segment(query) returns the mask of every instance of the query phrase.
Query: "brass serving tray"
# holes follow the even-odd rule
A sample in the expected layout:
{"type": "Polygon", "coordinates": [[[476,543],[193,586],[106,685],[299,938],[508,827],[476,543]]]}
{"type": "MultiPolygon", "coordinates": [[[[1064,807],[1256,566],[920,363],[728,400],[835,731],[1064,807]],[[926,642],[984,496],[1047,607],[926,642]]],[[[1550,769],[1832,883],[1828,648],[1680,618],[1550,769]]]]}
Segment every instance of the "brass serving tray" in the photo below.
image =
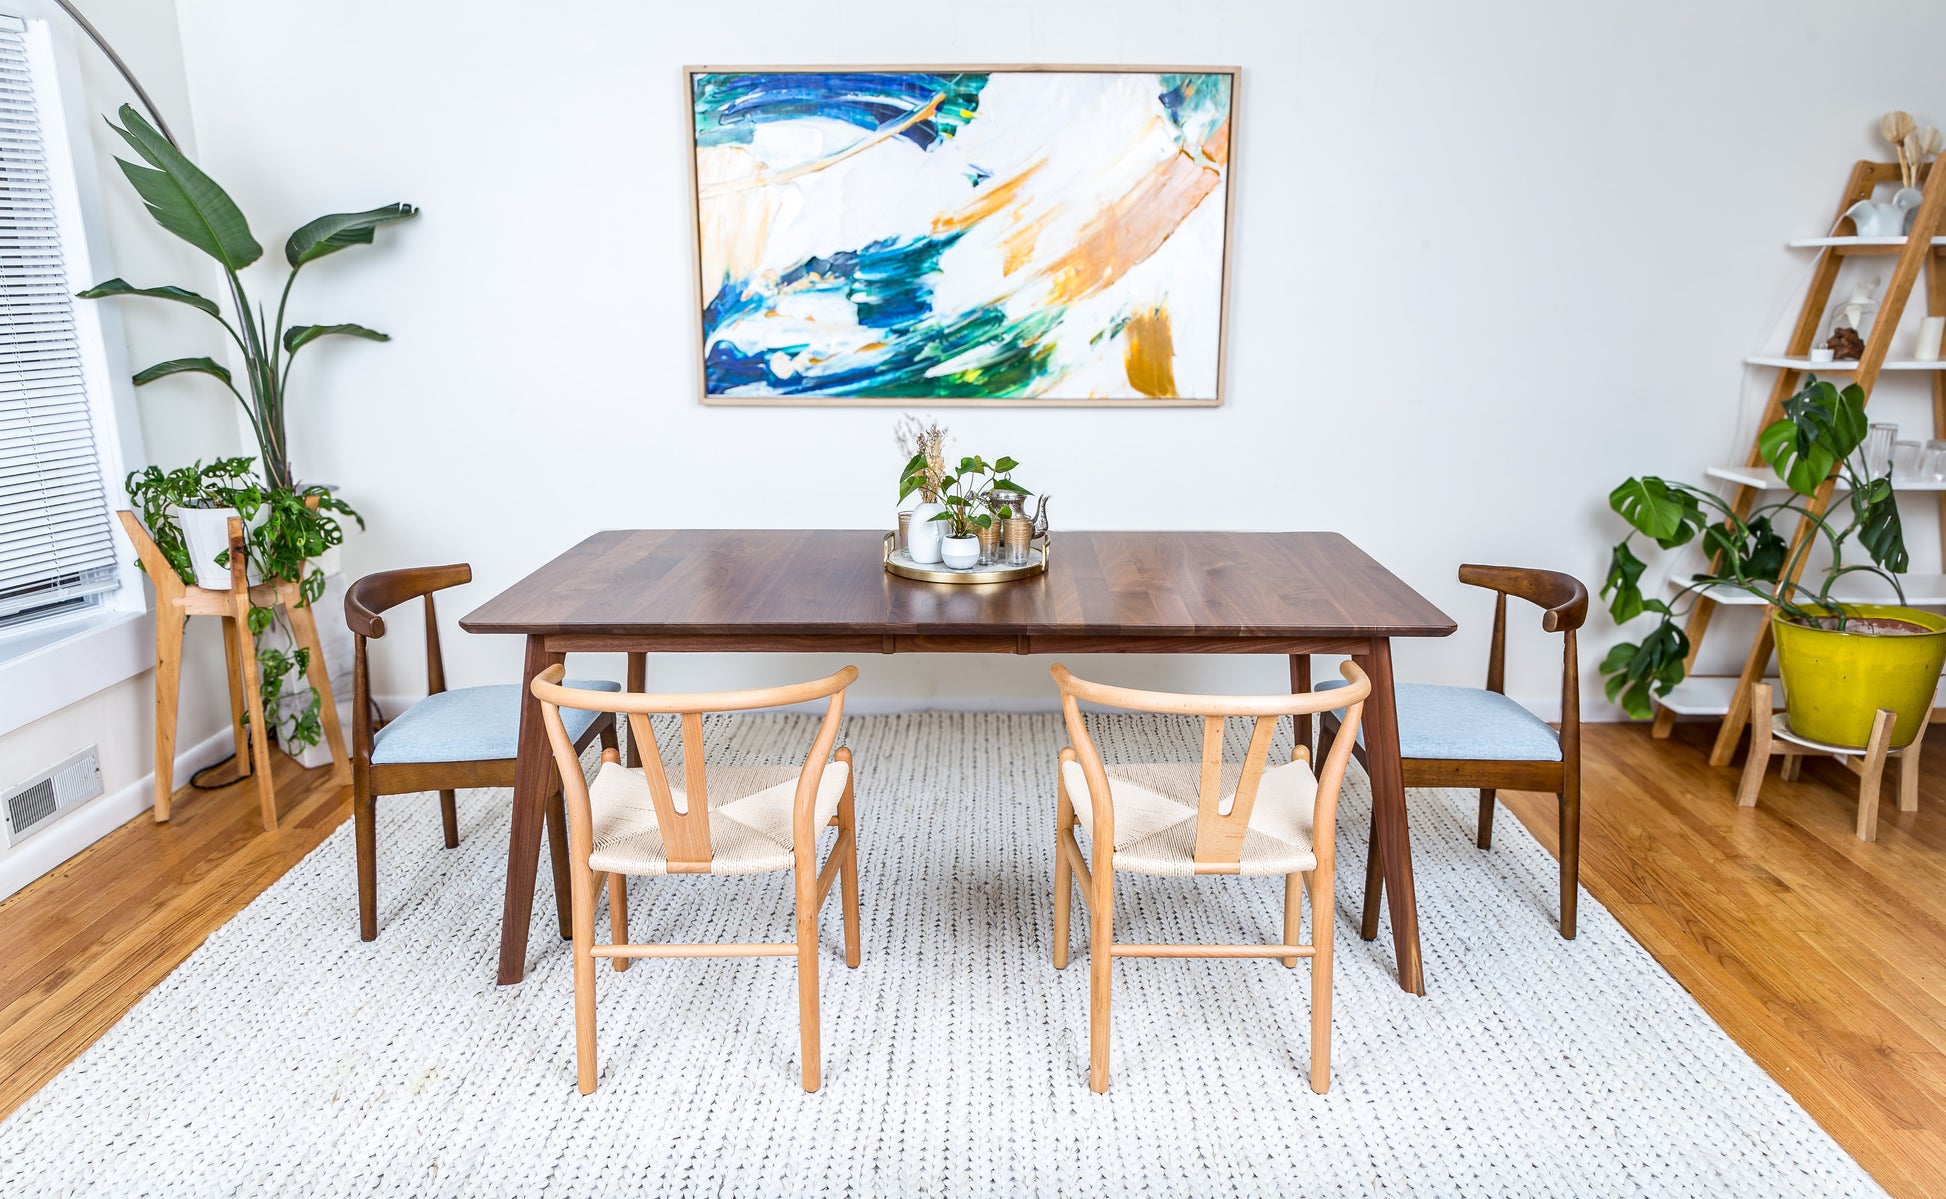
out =
{"type": "Polygon", "coordinates": [[[896,533],[887,532],[884,539],[884,568],[887,573],[900,577],[921,581],[963,585],[1008,582],[1045,574],[1051,549],[1048,539],[1044,539],[1030,549],[1030,561],[1023,565],[999,565],[977,566],[959,569],[946,566],[942,563],[924,564],[914,562],[905,550],[896,548],[896,533]]]}

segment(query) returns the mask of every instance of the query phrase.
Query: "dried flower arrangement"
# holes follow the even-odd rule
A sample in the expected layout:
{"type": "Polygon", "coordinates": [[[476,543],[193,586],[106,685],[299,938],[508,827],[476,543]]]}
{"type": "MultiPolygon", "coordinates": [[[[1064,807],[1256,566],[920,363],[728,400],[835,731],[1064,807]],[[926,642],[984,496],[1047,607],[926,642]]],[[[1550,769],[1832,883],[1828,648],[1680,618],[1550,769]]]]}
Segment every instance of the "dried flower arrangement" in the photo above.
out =
{"type": "Polygon", "coordinates": [[[938,503],[942,483],[948,477],[946,447],[950,435],[947,429],[935,422],[925,422],[907,413],[894,426],[895,445],[908,468],[901,471],[902,500],[910,491],[904,489],[914,459],[923,459],[925,469],[917,482],[924,503],[938,503]]]}

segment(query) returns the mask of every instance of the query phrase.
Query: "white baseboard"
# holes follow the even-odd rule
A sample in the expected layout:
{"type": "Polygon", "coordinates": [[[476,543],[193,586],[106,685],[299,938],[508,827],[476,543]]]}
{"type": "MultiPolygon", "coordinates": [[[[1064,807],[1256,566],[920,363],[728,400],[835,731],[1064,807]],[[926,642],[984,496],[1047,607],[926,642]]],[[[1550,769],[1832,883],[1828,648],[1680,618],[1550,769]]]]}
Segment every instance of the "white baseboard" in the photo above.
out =
{"type": "MultiPolygon", "coordinates": [[[[152,809],[154,776],[152,772],[108,795],[101,796],[58,818],[45,829],[29,837],[0,857],[0,900],[6,899],[130,820],[152,809]]],[[[184,781],[194,772],[219,761],[232,752],[232,736],[227,727],[177,755],[174,777],[184,781]]]]}

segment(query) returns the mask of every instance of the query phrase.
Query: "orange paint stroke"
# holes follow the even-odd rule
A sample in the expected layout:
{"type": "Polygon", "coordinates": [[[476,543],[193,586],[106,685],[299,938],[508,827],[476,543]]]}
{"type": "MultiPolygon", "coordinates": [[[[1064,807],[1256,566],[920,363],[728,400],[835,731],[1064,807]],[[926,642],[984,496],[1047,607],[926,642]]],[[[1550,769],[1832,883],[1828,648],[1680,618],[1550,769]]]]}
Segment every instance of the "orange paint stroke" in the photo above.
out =
{"type": "Polygon", "coordinates": [[[1126,273],[1154,254],[1222,179],[1222,172],[1197,161],[1180,151],[1166,159],[1117,201],[1106,206],[1086,225],[1075,245],[1044,273],[1050,285],[1050,304],[1067,304],[1110,287],[1126,273]]]}
{"type": "Polygon", "coordinates": [[[1126,326],[1124,359],[1128,381],[1136,391],[1153,398],[1175,398],[1178,393],[1173,374],[1174,349],[1169,317],[1166,309],[1158,305],[1133,315],[1126,326]]]}
{"type": "Polygon", "coordinates": [[[934,217],[930,230],[935,234],[947,233],[967,228],[994,214],[1013,200],[1031,177],[1045,165],[1045,157],[1036,160],[1017,174],[1003,181],[989,183],[976,191],[974,199],[953,212],[934,217]]]}

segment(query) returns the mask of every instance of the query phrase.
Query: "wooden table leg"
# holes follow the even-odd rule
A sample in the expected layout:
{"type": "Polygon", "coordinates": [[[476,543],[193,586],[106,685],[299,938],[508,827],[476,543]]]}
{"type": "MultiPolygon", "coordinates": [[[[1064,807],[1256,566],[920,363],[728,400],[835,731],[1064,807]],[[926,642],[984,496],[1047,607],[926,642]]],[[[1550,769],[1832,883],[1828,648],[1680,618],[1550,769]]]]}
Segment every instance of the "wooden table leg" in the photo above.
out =
{"type": "MultiPolygon", "coordinates": [[[[642,652],[628,652],[627,659],[626,691],[633,693],[646,691],[646,654],[642,652]]],[[[626,748],[626,765],[630,768],[640,768],[642,764],[639,749],[631,733],[626,748]]],[[[618,716],[617,723],[619,729],[625,722],[618,716]]],[[[618,963],[627,959],[616,959],[618,963]]]]}
{"type": "Polygon", "coordinates": [[[538,867],[540,844],[553,777],[553,762],[538,702],[526,685],[547,667],[563,661],[564,655],[547,651],[541,636],[528,636],[522,673],[521,711],[498,976],[501,986],[522,982],[538,867]]]}
{"type": "MultiPolygon", "coordinates": [[[[1291,690],[1293,694],[1308,693],[1312,688],[1311,659],[1308,654],[1298,655],[1290,655],[1290,668],[1291,690]]],[[[1314,743],[1314,717],[1308,714],[1293,716],[1295,744],[1309,751],[1314,743]]]]}
{"type": "Polygon", "coordinates": [[[1385,890],[1389,907],[1400,986],[1411,993],[1424,994],[1405,799],[1394,696],[1389,639],[1373,639],[1369,653],[1353,657],[1370,678],[1372,691],[1364,706],[1362,723],[1385,890]]]}

